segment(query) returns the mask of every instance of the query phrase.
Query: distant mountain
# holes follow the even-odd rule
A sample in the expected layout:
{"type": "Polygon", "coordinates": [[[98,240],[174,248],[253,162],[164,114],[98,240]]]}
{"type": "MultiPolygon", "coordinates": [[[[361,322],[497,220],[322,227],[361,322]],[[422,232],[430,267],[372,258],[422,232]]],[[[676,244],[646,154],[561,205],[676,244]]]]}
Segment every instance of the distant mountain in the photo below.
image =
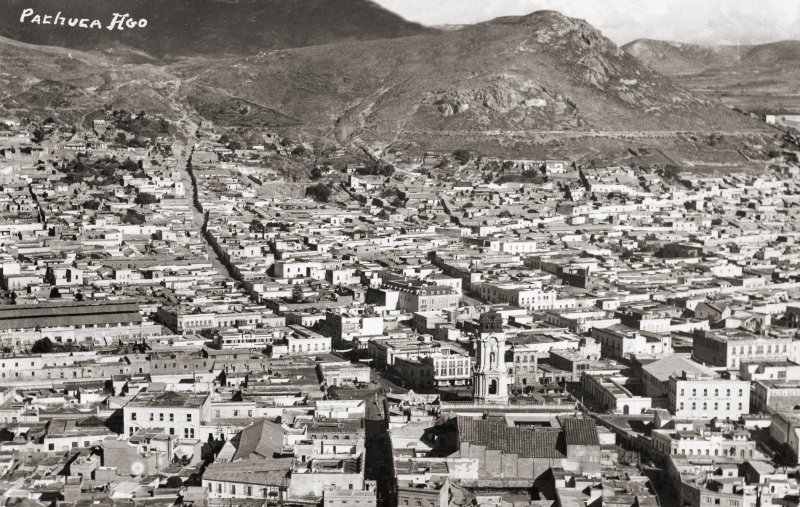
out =
{"type": "Polygon", "coordinates": [[[786,41],[757,45],[741,45],[705,46],[664,41],[641,39],[624,45],[622,49],[658,72],[670,75],[698,73],[711,69],[735,67],[739,69],[752,70],[758,66],[788,65],[800,63],[800,41],[786,41]]]}
{"type": "Polygon", "coordinates": [[[797,84],[800,79],[800,41],[786,41],[750,46],[724,46],[712,47],[653,40],[638,40],[623,46],[623,50],[632,55],[645,65],[660,73],[669,76],[682,85],[700,95],[722,100],[726,104],[741,110],[763,114],[773,112],[800,112],[800,101],[797,96],[797,84]]]}
{"type": "Polygon", "coordinates": [[[653,69],[666,75],[673,75],[699,72],[709,68],[725,66],[735,63],[739,63],[743,52],[746,53],[749,47],[720,46],[712,47],[674,42],[645,39],[640,39],[624,45],[622,49],[653,69]]]}
{"type": "Polygon", "coordinates": [[[101,50],[124,46],[159,57],[232,54],[239,55],[279,48],[291,48],[348,41],[398,37],[428,33],[432,30],[407,21],[368,0],[107,0],[98,1],[78,0],[0,0],[0,36],[35,44],[90,50],[101,50]],[[103,29],[86,29],[57,25],[31,24],[32,16],[20,23],[21,12],[28,7],[34,14],[55,16],[59,11],[64,18],[98,19],[104,24],[103,29]],[[116,13],[129,13],[131,18],[147,20],[147,27],[108,31],[106,27],[116,13]]]}
{"type": "Polygon", "coordinates": [[[197,109],[211,120],[241,122],[262,109],[251,108],[240,115],[217,116],[218,104],[241,99],[293,118],[304,125],[334,132],[340,139],[355,135],[372,139],[390,139],[410,134],[420,136],[440,136],[506,132],[510,135],[524,135],[529,131],[658,131],[753,128],[755,123],[719,105],[696,96],[638,62],[586,22],[547,10],[522,17],[506,17],[452,31],[414,37],[338,44],[335,50],[330,47],[311,47],[272,52],[255,57],[225,61],[213,66],[178,65],[178,72],[188,84],[182,89],[197,109]]]}
{"type": "Polygon", "coordinates": [[[752,65],[776,65],[780,66],[789,65],[797,65],[800,61],[800,41],[794,40],[751,46],[746,53],[744,59],[745,62],[752,65]]]}

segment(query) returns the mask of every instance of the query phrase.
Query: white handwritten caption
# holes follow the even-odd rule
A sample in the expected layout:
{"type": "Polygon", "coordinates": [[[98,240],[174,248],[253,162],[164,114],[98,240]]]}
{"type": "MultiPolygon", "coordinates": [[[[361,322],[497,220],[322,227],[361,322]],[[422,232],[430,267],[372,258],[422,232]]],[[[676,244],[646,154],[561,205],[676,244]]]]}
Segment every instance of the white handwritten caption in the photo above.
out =
{"type": "MultiPolygon", "coordinates": [[[[20,23],[26,23],[42,25],[53,25],[92,29],[104,29],[104,23],[97,19],[67,17],[63,16],[60,10],[55,16],[48,14],[43,15],[35,13],[33,9],[29,8],[25,8],[22,12],[20,18],[20,23]]],[[[143,18],[139,19],[132,18],[129,13],[120,14],[115,12],[109,23],[105,25],[106,30],[121,30],[139,28],[143,28],[147,26],[147,19],[143,18]]]]}

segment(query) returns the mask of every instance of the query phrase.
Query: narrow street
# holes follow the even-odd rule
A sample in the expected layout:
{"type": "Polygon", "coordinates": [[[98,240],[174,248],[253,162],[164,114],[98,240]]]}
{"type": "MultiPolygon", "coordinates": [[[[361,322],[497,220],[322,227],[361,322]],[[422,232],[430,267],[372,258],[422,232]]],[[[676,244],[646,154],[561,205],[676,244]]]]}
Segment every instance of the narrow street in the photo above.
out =
{"type": "Polygon", "coordinates": [[[193,223],[201,235],[205,244],[205,248],[214,268],[221,274],[229,279],[236,279],[220,259],[213,247],[211,246],[203,233],[205,229],[206,216],[201,210],[198,199],[199,193],[196,180],[189,170],[188,165],[191,160],[193,148],[189,147],[197,140],[191,136],[187,141],[188,145],[186,146],[179,142],[173,143],[172,150],[177,162],[177,168],[183,171],[186,179],[190,184],[191,188],[192,210],[192,215],[193,223]]]}
{"type": "Polygon", "coordinates": [[[366,407],[365,430],[366,435],[365,442],[366,453],[365,476],[367,480],[375,480],[377,484],[378,507],[392,507],[394,503],[393,475],[391,470],[392,456],[389,436],[386,427],[386,422],[383,416],[383,404],[385,397],[380,391],[370,390],[370,395],[365,398],[366,407]]]}

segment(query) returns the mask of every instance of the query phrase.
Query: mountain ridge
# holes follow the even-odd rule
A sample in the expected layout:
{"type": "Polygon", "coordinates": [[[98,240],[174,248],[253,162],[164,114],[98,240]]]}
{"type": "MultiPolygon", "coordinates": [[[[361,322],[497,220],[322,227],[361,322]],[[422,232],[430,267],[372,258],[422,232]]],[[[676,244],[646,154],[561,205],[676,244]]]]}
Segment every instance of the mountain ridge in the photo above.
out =
{"type": "Polygon", "coordinates": [[[638,61],[584,21],[549,11],[538,11],[522,17],[504,17],[452,31],[440,31],[396,38],[347,41],[293,48],[274,49],[249,55],[188,57],[169,62],[118,63],[112,59],[120,56],[91,51],[82,55],[87,63],[14,47],[0,46],[0,57],[9,62],[8,75],[21,74],[25,79],[0,79],[5,88],[2,103],[7,109],[45,114],[55,102],[68,120],[79,122],[100,105],[162,113],[180,118],[191,115],[224,129],[253,129],[286,130],[296,137],[325,139],[338,143],[385,147],[393,144],[447,150],[469,146],[489,153],[522,149],[545,154],[604,149],[602,139],[612,139],[614,148],[626,152],[631,146],[652,144],[654,139],[680,138],[694,144],[712,134],[735,132],[764,132],[769,129],[762,123],[735,112],[708,97],[696,95],[638,61]]]}
{"type": "Polygon", "coordinates": [[[0,35],[25,42],[76,49],[102,51],[112,45],[126,46],[158,58],[173,59],[179,57],[193,56],[254,54],[266,50],[331,43],[340,41],[398,37],[430,33],[435,30],[405,20],[369,0],[239,0],[233,1],[209,0],[106,0],[100,3],[83,0],[60,0],[56,7],[50,0],[0,0],[0,8],[13,15],[0,17],[0,35]],[[80,29],[57,25],[42,25],[19,21],[23,9],[32,9],[35,14],[74,17],[103,20],[103,29],[80,29]],[[130,13],[130,18],[147,20],[147,27],[110,31],[105,28],[115,12],[130,13]]]}
{"type": "Polygon", "coordinates": [[[220,68],[211,70],[185,90],[187,95],[221,88],[317,126],[334,121],[339,131],[368,129],[391,130],[401,121],[405,127],[416,124],[429,130],[468,129],[474,121],[485,130],[509,128],[515,130],[567,130],[584,129],[677,130],[706,125],[713,127],[714,119],[733,125],[749,121],[704,99],[700,99],[642,65],[586,22],[550,11],[540,11],[521,17],[504,17],[453,31],[421,36],[338,44],[335,53],[328,48],[308,47],[275,51],[226,63],[220,68]]]}

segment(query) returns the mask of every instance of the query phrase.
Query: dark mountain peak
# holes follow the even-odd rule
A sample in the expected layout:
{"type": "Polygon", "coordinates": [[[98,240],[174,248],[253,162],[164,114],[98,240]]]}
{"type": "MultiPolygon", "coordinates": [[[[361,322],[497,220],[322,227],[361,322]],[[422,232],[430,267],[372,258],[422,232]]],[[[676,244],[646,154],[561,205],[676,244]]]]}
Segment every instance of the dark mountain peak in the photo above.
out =
{"type": "Polygon", "coordinates": [[[301,47],[349,41],[392,38],[429,33],[435,31],[407,21],[369,0],[168,0],[105,0],[101,2],[88,2],[84,0],[60,0],[56,6],[51,0],[0,0],[0,9],[10,15],[0,17],[0,35],[28,43],[88,50],[105,50],[109,45],[118,44],[159,57],[226,55],[246,55],[268,50],[301,47]],[[34,14],[55,16],[59,11],[64,18],[83,18],[101,21],[103,29],[81,29],[73,27],[32,23],[33,15],[24,23],[20,22],[20,16],[24,9],[32,9],[34,14]],[[147,19],[147,27],[111,31],[104,29],[115,13],[129,13],[133,19],[147,19]]]}

